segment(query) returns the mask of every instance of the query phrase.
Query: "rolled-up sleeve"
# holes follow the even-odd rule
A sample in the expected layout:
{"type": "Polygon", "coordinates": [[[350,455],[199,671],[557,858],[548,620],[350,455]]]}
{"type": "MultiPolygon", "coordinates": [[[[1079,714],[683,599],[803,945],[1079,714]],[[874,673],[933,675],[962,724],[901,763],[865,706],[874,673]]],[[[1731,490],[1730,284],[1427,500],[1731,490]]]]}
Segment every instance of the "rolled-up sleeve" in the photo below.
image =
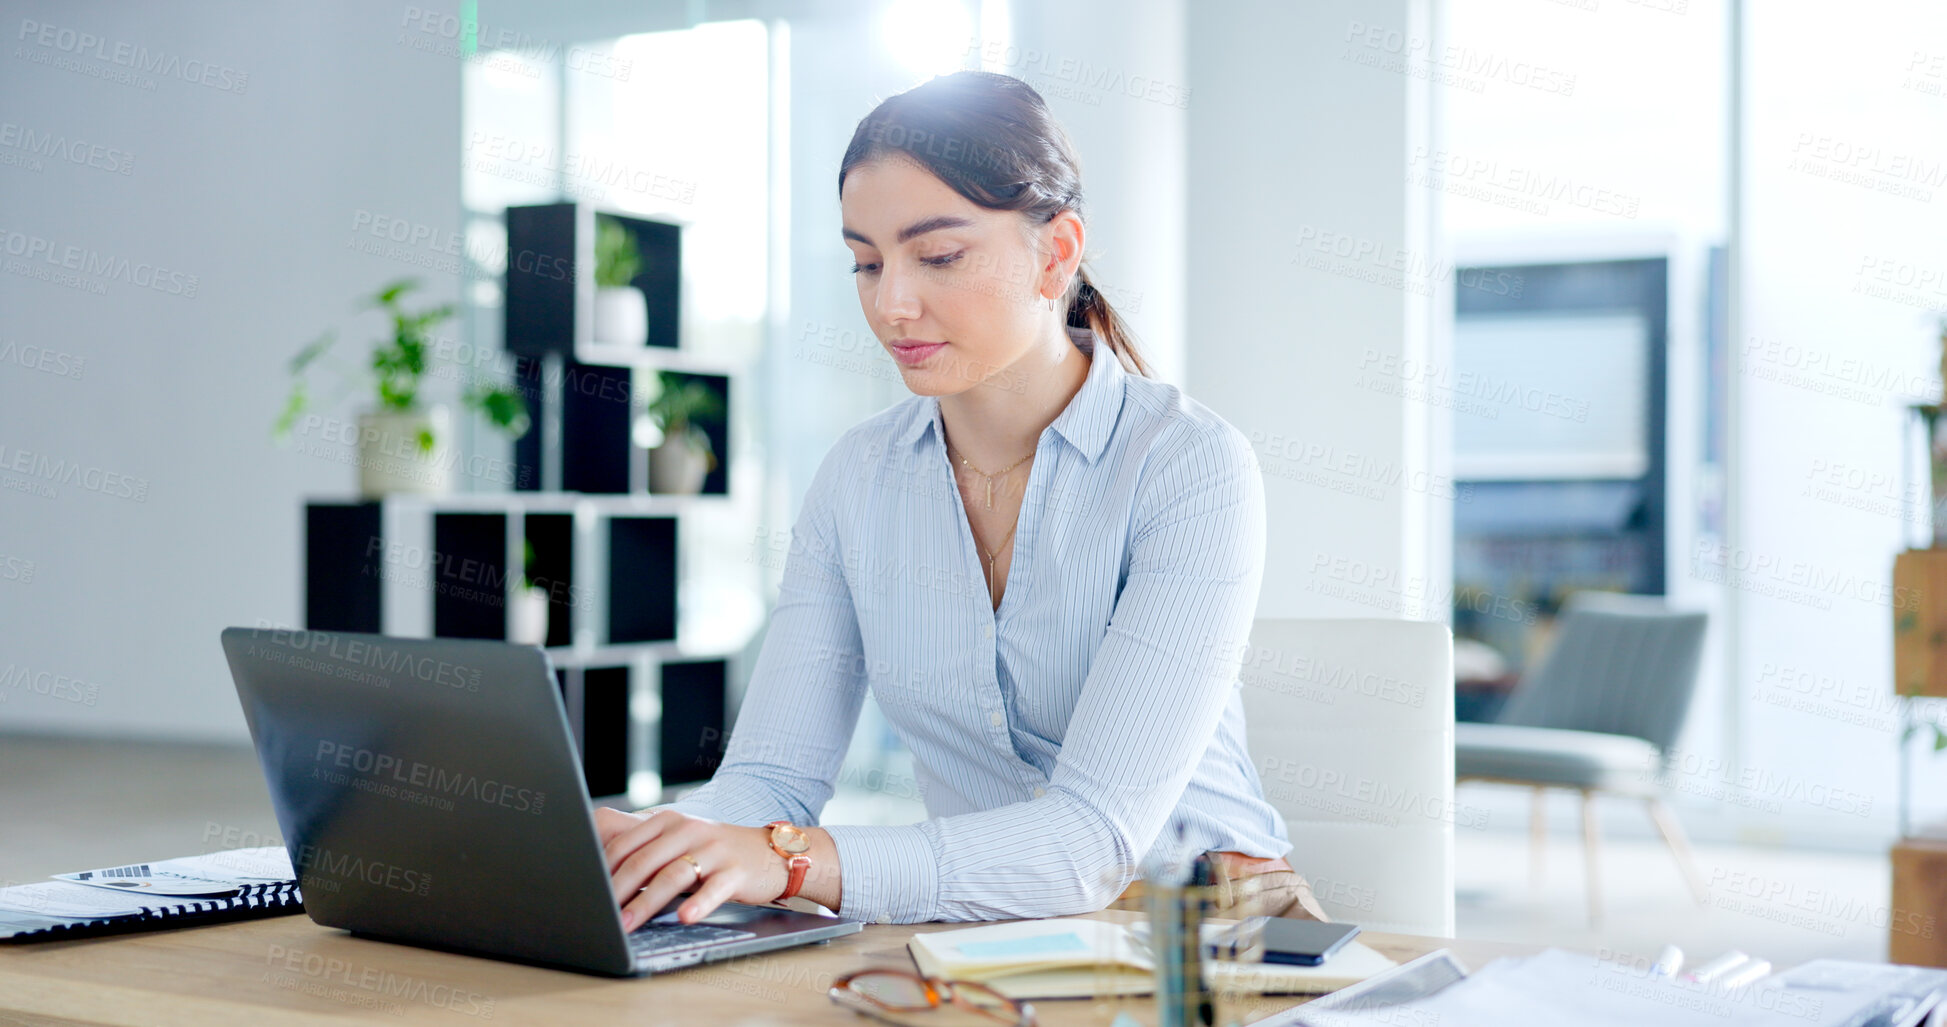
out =
{"type": "Polygon", "coordinates": [[[956,921],[1065,915],[1101,909],[1137,876],[1137,861],[1157,839],[1211,742],[1235,688],[1260,589],[1265,542],[1264,488],[1254,452],[1239,431],[1220,421],[1177,424],[1177,437],[1159,442],[1131,518],[1127,576],[1088,672],[1046,792],[1036,799],[897,827],[827,827],[838,848],[843,880],[842,916],[886,922],[956,921]]]}
{"type": "Polygon", "coordinates": [[[856,728],[865,690],[859,626],[840,562],[835,520],[847,445],[835,445],[814,477],[788,545],[780,592],[721,764],[710,781],[666,808],[736,824],[759,825],[780,819],[816,825],[856,728]]]}

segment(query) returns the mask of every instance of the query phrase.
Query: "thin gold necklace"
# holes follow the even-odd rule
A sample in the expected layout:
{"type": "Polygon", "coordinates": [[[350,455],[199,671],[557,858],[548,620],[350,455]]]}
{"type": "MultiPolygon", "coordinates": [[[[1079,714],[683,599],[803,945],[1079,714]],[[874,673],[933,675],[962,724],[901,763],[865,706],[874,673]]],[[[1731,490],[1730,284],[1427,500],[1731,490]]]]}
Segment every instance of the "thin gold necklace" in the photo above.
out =
{"type": "Polygon", "coordinates": [[[971,471],[977,476],[985,480],[985,505],[988,510],[994,510],[993,498],[994,483],[997,478],[1007,474],[1034,456],[1033,451],[1003,470],[990,474],[981,470],[964,457],[957,454],[950,443],[947,447],[950,454],[954,455],[961,465],[971,471]]]}
{"type": "Polygon", "coordinates": [[[996,555],[1001,549],[1005,548],[1015,533],[1018,523],[1018,519],[1015,526],[1011,527],[998,545],[986,551],[986,555],[988,563],[990,600],[995,592],[995,581],[996,555]]]}

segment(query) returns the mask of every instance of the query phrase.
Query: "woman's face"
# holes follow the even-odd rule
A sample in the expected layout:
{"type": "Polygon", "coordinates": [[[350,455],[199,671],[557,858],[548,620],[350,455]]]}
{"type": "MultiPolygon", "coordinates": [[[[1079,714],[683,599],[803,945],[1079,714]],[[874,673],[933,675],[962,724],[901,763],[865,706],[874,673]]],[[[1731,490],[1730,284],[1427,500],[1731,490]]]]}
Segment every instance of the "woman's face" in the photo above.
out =
{"type": "Polygon", "coordinates": [[[1066,283],[1074,261],[1055,256],[1080,251],[1080,219],[1068,211],[1035,232],[1025,231],[1020,213],[979,208],[915,162],[894,158],[862,164],[847,175],[840,197],[844,237],[858,267],[855,276],[862,309],[872,330],[895,361],[909,389],[920,395],[949,396],[988,381],[1011,382],[1010,367],[1047,339],[1050,327],[1061,315],[1049,310],[1047,295],[1066,283]]]}

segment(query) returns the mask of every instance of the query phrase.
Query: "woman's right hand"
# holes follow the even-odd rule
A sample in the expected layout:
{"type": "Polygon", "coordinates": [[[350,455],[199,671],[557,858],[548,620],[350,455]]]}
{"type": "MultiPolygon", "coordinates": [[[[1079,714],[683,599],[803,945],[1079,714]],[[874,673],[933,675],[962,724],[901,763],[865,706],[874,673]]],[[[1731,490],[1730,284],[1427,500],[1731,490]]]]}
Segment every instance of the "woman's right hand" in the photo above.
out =
{"type": "Polygon", "coordinates": [[[702,920],[727,900],[763,905],[776,899],[788,885],[788,870],[770,847],[768,829],[729,824],[656,806],[636,814],[604,807],[594,812],[616,901],[622,906],[624,929],[633,931],[684,890],[695,893],[677,909],[678,919],[686,924],[702,920]]]}

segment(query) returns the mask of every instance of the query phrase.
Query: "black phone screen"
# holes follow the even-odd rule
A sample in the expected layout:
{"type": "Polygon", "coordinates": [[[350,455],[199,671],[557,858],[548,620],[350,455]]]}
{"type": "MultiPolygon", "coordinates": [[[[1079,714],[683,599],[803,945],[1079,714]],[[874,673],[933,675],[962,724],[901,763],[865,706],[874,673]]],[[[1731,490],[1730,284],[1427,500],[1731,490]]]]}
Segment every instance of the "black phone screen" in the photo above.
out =
{"type": "Polygon", "coordinates": [[[1269,917],[1262,928],[1263,962],[1316,966],[1360,932],[1358,925],[1281,917],[1269,917]]]}

